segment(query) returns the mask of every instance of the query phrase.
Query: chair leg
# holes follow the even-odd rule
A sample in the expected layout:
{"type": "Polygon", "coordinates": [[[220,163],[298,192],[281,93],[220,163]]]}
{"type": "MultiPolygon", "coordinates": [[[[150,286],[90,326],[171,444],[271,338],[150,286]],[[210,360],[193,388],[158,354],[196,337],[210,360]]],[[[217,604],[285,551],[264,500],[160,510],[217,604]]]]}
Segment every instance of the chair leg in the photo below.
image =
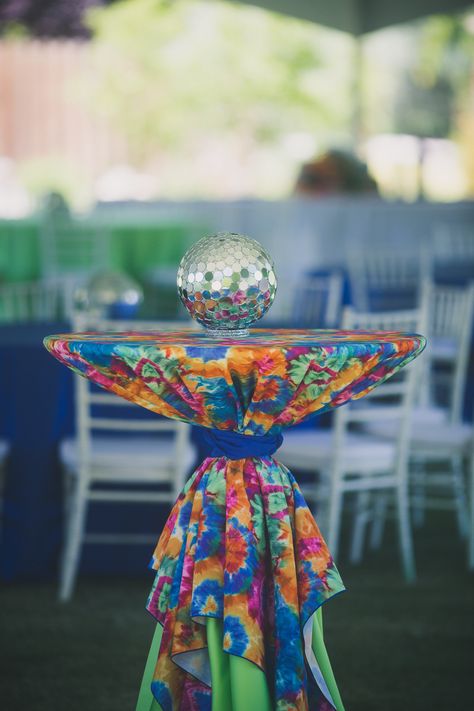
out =
{"type": "Polygon", "coordinates": [[[87,504],[86,491],[79,481],[72,498],[66,529],[66,535],[61,564],[59,596],[60,601],[64,602],[69,601],[72,595],[78,567],[83,535],[87,504]]]}
{"type": "Polygon", "coordinates": [[[369,545],[372,551],[380,548],[382,543],[385,528],[386,514],[388,502],[388,493],[380,490],[375,497],[373,515],[373,521],[370,532],[369,545]]]}
{"type": "Polygon", "coordinates": [[[400,550],[403,566],[404,575],[406,582],[414,582],[416,578],[416,571],[410,520],[408,493],[405,485],[402,486],[398,485],[396,493],[399,540],[400,550]]]}
{"type": "Polygon", "coordinates": [[[368,521],[371,517],[370,508],[370,501],[371,497],[369,491],[361,491],[356,493],[356,498],[354,518],[350,551],[350,562],[353,564],[359,564],[362,559],[366,529],[368,521]]]}
{"type": "Polygon", "coordinates": [[[417,529],[424,525],[425,519],[426,493],[426,472],[424,462],[417,460],[413,460],[411,467],[411,478],[413,482],[412,511],[412,516],[413,524],[417,529]]]}
{"type": "Polygon", "coordinates": [[[457,523],[460,537],[465,539],[468,535],[469,529],[469,515],[465,487],[463,462],[461,457],[455,456],[450,459],[452,479],[454,497],[456,506],[457,523]]]}
{"type": "Polygon", "coordinates": [[[474,451],[472,451],[470,458],[470,507],[470,521],[469,530],[468,553],[468,569],[474,572],[474,451]]]}
{"type": "Polygon", "coordinates": [[[331,493],[329,505],[329,509],[327,535],[327,543],[333,559],[337,560],[339,544],[343,492],[341,490],[334,487],[331,493]]]}

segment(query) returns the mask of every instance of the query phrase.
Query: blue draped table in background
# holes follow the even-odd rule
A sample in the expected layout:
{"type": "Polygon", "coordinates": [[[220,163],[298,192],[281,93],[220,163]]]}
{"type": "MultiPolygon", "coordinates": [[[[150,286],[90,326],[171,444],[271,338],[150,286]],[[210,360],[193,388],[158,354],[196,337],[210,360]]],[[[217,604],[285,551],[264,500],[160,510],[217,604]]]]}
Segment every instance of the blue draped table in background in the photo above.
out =
{"type": "MultiPolygon", "coordinates": [[[[63,533],[63,487],[58,452],[60,440],[74,433],[74,399],[73,374],[53,360],[42,345],[43,337],[52,332],[68,330],[65,323],[47,323],[0,326],[0,438],[9,442],[10,452],[5,469],[5,485],[0,543],[0,578],[5,581],[24,579],[51,579],[56,574],[63,533]]],[[[102,503],[99,512],[91,505],[89,525],[93,531],[128,530],[141,533],[159,534],[169,512],[167,505],[159,504],[155,507],[139,504],[115,505],[102,503]]],[[[145,575],[150,553],[150,545],[140,544],[132,546],[85,546],[81,564],[81,571],[93,574],[116,574],[145,575]]],[[[137,417],[157,417],[137,407],[137,417]]],[[[195,441],[200,459],[199,442],[195,441]]]]}

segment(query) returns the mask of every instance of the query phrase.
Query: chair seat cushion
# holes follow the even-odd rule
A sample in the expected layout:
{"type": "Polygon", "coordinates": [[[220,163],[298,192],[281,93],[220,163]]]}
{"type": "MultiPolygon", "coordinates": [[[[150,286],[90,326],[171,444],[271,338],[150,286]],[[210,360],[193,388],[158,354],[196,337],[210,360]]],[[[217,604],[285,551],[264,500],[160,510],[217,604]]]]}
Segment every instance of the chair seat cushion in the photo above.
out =
{"type": "Polygon", "coordinates": [[[435,337],[430,340],[427,349],[431,357],[436,360],[455,361],[458,351],[458,345],[454,339],[445,337],[435,337]]]}
{"type": "MultiPolygon", "coordinates": [[[[277,459],[290,467],[312,470],[330,465],[333,455],[334,439],[332,431],[302,430],[288,431],[284,436],[284,442],[276,454],[277,459]]],[[[361,470],[365,472],[376,471],[392,467],[395,460],[395,443],[371,435],[355,433],[347,433],[344,440],[343,466],[348,471],[356,471],[361,470]]]]}
{"type": "MultiPolygon", "coordinates": [[[[169,474],[169,469],[175,465],[176,453],[175,441],[173,436],[142,435],[138,436],[115,436],[99,435],[92,438],[90,462],[94,477],[98,476],[102,479],[119,480],[128,479],[133,480],[160,481],[160,475],[169,474]]],[[[79,467],[80,457],[78,440],[73,437],[64,439],[60,445],[60,460],[69,472],[76,473],[79,467]]],[[[188,444],[182,467],[189,468],[193,463],[193,448],[188,444]]]]}
{"type": "Polygon", "coordinates": [[[423,422],[427,424],[436,423],[443,423],[448,421],[449,414],[447,409],[436,406],[435,405],[431,406],[427,405],[428,406],[418,406],[413,409],[412,416],[412,420],[415,422],[423,422]]]}
{"type": "MultiPolygon", "coordinates": [[[[472,425],[465,423],[454,423],[417,420],[415,416],[412,422],[410,432],[410,438],[412,450],[419,451],[428,450],[439,454],[440,450],[458,451],[467,449],[471,444],[473,436],[473,429],[472,425]]],[[[374,434],[387,439],[394,437],[394,430],[391,422],[380,422],[371,424],[368,430],[370,434],[374,434]]]]}

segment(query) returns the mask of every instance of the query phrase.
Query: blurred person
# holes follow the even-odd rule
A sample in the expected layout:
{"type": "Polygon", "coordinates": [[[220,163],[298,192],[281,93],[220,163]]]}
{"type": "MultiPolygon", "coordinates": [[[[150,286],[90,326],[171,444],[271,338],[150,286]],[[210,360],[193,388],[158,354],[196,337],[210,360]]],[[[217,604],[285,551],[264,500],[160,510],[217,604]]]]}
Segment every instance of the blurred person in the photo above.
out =
{"type": "Polygon", "coordinates": [[[55,191],[50,191],[42,195],[40,203],[40,212],[44,214],[65,217],[70,217],[70,209],[67,200],[61,192],[55,191]]]}
{"type": "Polygon", "coordinates": [[[370,175],[366,164],[351,153],[337,149],[331,149],[312,160],[302,165],[295,186],[296,195],[317,196],[344,194],[372,193],[378,195],[378,190],[376,182],[370,175]]]}

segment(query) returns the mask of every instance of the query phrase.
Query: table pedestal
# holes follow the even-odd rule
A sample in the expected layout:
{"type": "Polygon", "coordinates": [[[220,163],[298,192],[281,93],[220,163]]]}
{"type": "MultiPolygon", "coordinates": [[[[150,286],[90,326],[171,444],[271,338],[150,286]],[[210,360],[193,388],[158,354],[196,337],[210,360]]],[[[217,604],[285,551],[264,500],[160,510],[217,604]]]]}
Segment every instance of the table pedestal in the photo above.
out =
{"type": "Polygon", "coordinates": [[[223,457],[208,457],[191,478],[174,506],[153,556],[152,567],[158,572],[146,607],[160,624],[152,646],[138,705],[139,710],[153,708],[153,695],[165,711],[184,709],[204,711],[270,711],[278,705],[301,711],[342,711],[342,705],[323,641],[321,604],[345,589],[326,545],[291,473],[270,456],[233,460],[223,457]]]}

